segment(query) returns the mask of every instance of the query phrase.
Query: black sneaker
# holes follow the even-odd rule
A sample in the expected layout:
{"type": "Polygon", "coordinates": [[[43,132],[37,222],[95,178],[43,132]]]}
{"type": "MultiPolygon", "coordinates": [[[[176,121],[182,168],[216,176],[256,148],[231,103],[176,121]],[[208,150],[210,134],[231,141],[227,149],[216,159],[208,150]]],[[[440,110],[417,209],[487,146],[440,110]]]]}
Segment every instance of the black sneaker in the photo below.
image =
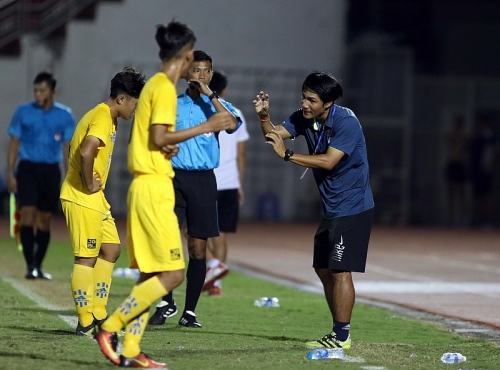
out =
{"type": "Polygon", "coordinates": [[[162,325],[165,323],[166,319],[174,316],[179,312],[174,302],[170,304],[162,300],[156,307],[156,312],[149,318],[148,324],[153,325],[162,325]]]}
{"type": "Polygon", "coordinates": [[[96,321],[94,318],[94,320],[89,326],[85,327],[84,327],[78,322],[75,333],[77,337],[78,336],[85,336],[92,337],[93,335],[94,329],[96,325],[96,321]]]}
{"type": "Polygon", "coordinates": [[[185,311],[179,321],[179,325],[186,327],[195,328],[201,328],[202,326],[196,319],[196,315],[191,311],[185,311]]]}

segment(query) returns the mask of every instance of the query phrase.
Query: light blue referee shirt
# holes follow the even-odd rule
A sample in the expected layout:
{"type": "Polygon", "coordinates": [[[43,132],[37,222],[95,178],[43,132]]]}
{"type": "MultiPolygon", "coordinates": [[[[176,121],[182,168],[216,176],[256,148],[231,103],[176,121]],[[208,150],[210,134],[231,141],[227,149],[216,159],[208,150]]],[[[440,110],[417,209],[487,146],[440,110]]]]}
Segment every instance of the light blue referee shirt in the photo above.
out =
{"type": "MultiPolygon", "coordinates": [[[[173,168],[188,171],[196,171],[211,170],[219,166],[220,154],[218,139],[218,133],[208,132],[201,135],[196,136],[179,144],[179,153],[171,159],[173,168]]],[[[206,95],[198,99],[194,100],[186,93],[177,96],[177,105],[176,131],[178,131],[196,126],[206,121],[217,112],[215,108],[206,95]]],[[[238,122],[237,129],[241,126],[242,121],[239,115],[230,103],[222,99],[218,100],[237,118],[238,122]]]]}
{"type": "Polygon", "coordinates": [[[16,110],[10,124],[8,131],[9,135],[20,140],[19,149],[18,160],[25,160],[37,163],[51,164],[55,164],[62,161],[62,144],[71,140],[75,127],[75,123],[71,109],[65,105],[55,102],[51,108],[46,111],[35,103],[31,102],[19,106],[16,110]]]}

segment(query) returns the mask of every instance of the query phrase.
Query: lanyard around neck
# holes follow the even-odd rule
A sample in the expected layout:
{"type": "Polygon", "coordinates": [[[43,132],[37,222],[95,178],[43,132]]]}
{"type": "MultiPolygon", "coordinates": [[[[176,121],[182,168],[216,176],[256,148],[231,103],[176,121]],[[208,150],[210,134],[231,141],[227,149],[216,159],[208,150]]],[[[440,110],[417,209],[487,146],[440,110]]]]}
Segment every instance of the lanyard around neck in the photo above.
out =
{"type": "MultiPolygon", "coordinates": [[[[320,144],[322,140],[323,135],[325,131],[326,120],[325,123],[321,128],[321,131],[317,141],[315,147],[313,154],[313,155],[317,154],[320,144]]],[[[331,115],[332,119],[334,115],[335,115],[336,107],[337,106],[333,105],[333,110],[331,115]]],[[[300,179],[304,179],[303,178],[305,175],[309,168],[310,167],[307,167],[301,176],[300,179]]],[[[316,126],[317,122],[317,120],[315,117],[313,125],[316,126]]],[[[328,143],[330,140],[329,138],[328,143]]]]}
{"type": "MultiPolygon", "coordinates": [[[[320,131],[321,129],[320,135],[316,143],[313,155],[317,154],[318,150],[322,140],[323,135],[325,131],[326,120],[325,123],[323,126],[322,125],[320,131]]],[[[336,106],[334,104],[333,109],[333,111],[331,115],[333,119],[336,109],[336,106]]],[[[315,117],[314,121],[314,125],[318,124],[317,123],[317,119],[315,117]]]]}

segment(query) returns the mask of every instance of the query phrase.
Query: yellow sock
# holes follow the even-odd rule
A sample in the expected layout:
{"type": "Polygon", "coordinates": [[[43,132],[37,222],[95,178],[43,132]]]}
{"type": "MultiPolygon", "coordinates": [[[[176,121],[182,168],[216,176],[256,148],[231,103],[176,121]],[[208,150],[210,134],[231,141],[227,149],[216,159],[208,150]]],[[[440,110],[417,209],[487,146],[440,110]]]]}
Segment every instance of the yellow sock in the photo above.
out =
{"type": "Polygon", "coordinates": [[[93,277],[95,294],[93,304],[93,314],[96,319],[101,320],[105,319],[107,315],[106,307],[107,305],[112,277],[112,272],[115,264],[104,260],[98,257],[94,266],[93,277]]]}
{"type": "Polygon", "coordinates": [[[84,327],[88,326],[92,323],[94,318],[92,314],[93,308],[93,269],[94,268],[78,264],[74,264],[71,282],[71,287],[79,322],[84,327]]]}
{"type": "Polygon", "coordinates": [[[124,357],[131,358],[136,357],[140,352],[140,348],[139,344],[145,330],[149,316],[149,310],[146,310],[145,312],[132,321],[126,326],[126,330],[124,340],[122,354],[124,357]]]}
{"type": "Polygon", "coordinates": [[[102,328],[107,331],[114,332],[118,332],[125,325],[129,323],[138,316],[147,311],[154,302],[168,293],[161,283],[157,276],[155,276],[134,287],[131,293],[127,298],[102,325],[102,328]]]}

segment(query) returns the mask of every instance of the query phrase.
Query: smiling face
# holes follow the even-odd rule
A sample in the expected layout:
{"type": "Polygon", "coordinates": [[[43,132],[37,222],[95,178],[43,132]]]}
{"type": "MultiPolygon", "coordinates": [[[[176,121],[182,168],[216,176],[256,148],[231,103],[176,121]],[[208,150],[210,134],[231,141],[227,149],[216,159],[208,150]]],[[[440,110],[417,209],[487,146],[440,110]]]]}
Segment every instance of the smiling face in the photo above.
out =
{"type": "Polygon", "coordinates": [[[308,119],[312,119],[316,118],[323,121],[327,119],[329,109],[334,102],[329,102],[325,104],[321,99],[318,94],[311,90],[307,89],[302,92],[301,103],[304,118],[308,119]]]}

